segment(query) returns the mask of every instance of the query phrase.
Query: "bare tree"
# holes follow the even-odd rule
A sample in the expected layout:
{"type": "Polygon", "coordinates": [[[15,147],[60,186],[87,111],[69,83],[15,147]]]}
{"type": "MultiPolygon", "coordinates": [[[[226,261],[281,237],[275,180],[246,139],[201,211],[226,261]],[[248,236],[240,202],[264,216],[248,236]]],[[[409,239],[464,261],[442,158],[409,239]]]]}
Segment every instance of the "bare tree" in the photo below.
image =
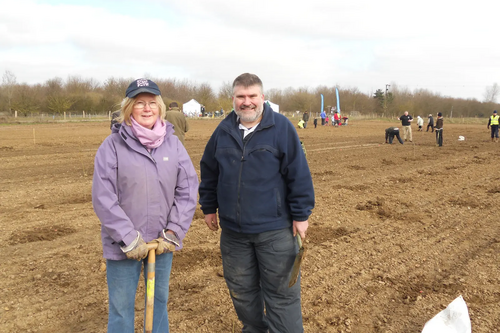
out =
{"type": "Polygon", "coordinates": [[[497,83],[495,83],[491,86],[486,87],[486,90],[484,94],[484,101],[488,103],[495,103],[498,96],[499,96],[500,92],[500,88],[497,83]]]}
{"type": "Polygon", "coordinates": [[[194,95],[195,99],[209,110],[211,110],[217,108],[217,104],[216,102],[215,95],[212,90],[211,86],[207,83],[203,83],[198,87],[196,89],[194,95]]]}
{"type": "Polygon", "coordinates": [[[66,96],[58,95],[53,95],[48,97],[48,108],[52,111],[56,113],[61,114],[64,112],[68,111],[71,107],[73,103],[70,99],[65,97],[66,96]]]}
{"type": "Polygon", "coordinates": [[[223,83],[219,89],[217,100],[219,107],[223,108],[225,110],[231,110],[232,106],[232,99],[233,93],[232,84],[229,82],[223,82],[223,83]]]}
{"type": "Polygon", "coordinates": [[[6,70],[3,75],[2,80],[4,86],[7,93],[9,111],[11,111],[11,108],[12,98],[16,84],[17,78],[16,80],[16,76],[11,72],[12,71],[6,70]]]}
{"type": "Polygon", "coordinates": [[[31,114],[35,114],[39,113],[41,102],[41,98],[43,89],[40,84],[34,86],[30,86],[27,84],[22,84],[17,86],[15,93],[12,100],[12,107],[22,115],[26,117],[31,114]]]}

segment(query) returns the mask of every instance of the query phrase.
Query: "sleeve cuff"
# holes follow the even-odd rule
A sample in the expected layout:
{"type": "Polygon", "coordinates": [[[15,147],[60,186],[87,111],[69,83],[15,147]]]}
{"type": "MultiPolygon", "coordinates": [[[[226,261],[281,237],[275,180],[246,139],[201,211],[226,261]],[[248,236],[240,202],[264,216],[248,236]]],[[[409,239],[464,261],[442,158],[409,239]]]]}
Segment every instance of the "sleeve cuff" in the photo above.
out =
{"type": "Polygon", "coordinates": [[[134,230],[133,230],[127,234],[122,240],[123,244],[124,242],[125,246],[127,246],[134,242],[139,235],[140,235],[138,231],[134,230]]]}

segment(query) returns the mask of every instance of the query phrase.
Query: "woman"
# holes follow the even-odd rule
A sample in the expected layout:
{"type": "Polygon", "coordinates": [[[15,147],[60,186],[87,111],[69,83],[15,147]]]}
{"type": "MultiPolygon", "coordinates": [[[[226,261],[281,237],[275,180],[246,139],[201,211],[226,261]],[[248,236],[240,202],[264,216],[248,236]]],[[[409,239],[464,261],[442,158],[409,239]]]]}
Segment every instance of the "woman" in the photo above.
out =
{"type": "Polygon", "coordinates": [[[174,130],[172,125],[164,120],[166,108],[157,85],[150,80],[140,79],[131,83],[126,91],[126,96],[121,105],[121,113],[112,129],[112,134],[106,138],[98,150],[95,159],[92,192],[92,199],[95,212],[101,222],[101,233],[103,248],[103,255],[106,260],[109,303],[108,332],[134,333],[134,310],[135,296],[142,265],[147,273],[147,242],[157,242],[155,301],[153,320],[153,332],[168,332],[168,321],[167,306],[169,283],[173,252],[182,248],[182,241],[190,226],[196,206],[198,183],[197,175],[187,152],[177,137],[173,135],[174,130]]]}

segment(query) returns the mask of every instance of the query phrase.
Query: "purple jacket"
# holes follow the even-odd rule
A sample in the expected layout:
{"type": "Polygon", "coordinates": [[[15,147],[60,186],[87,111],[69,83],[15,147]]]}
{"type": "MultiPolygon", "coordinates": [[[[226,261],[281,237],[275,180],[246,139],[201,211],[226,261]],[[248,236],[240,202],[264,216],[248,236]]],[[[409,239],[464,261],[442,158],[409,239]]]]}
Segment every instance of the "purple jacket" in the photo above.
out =
{"type": "Polygon", "coordinates": [[[112,134],[106,138],[97,151],[95,158],[92,191],[92,199],[94,210],[101,222],[101,233],[104,258],[114,260],[127,259],[120,247],[120,243],[128,245],[135,239],[139,230],[146,243],[159,237],[159,232],[165,228],[175,232],[181,243],[191,225],[197,202],[198,178],[188,153],[177,137],[173,135],[173,126],[167,122],[167,131],[163,144],[149,153],[135,137],[128,125],[115,124],[112,129],[112,134]]]}

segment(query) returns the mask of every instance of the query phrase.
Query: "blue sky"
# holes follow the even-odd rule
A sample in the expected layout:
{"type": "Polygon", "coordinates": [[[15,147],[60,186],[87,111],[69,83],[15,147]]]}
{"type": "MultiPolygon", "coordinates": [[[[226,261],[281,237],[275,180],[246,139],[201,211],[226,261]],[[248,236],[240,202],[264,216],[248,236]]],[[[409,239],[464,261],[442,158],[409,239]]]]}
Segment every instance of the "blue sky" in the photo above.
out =
{"type": "Polygon", "coordinates": [[[230,82],[242,72],[251,72],[260,76],[266,89],[272,88],[334,86],[345,88],[358,88],[361,92],[370,94],[388,84],[411,90],[426,89],[447,97],[482,99],[487,87],[500,82],[500,49],[498,19],[500,4],[495,1],[452,2],[441,0],[412,2],[389,0],[373,1],[363,0],[335,1],[311,0],[298,2],[277,0],[232,1],[222,0],[157,0],[127,1],[109,0],[93,1],[20,0],[12,1],[0,0],[0,73],[10,70],[20,83],[42,83],[55,77],[79,76],[104,82],[108,77],[135,78],[146,76],[186,80],[195,84],[208,83],[217,91],[223,82],[230,82]]]}

